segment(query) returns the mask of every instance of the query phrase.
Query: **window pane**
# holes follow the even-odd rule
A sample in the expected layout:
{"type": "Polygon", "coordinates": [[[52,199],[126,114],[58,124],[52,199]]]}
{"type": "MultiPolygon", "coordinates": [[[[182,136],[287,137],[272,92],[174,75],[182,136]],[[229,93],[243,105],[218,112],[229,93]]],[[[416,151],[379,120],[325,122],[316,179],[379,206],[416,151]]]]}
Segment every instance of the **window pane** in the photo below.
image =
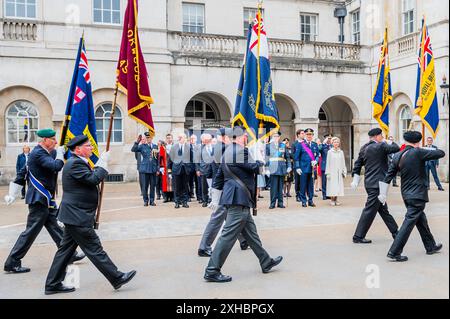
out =
{"type": "Polygon", "coordinates": [[[101,0],[94,0],[94,9],[101,9],[101,0]]]}
{"type": "Polygon", "coordinates": [[[122,130],[122,120],[120,119],[114,119],[114,129],[117,130],[122,130]]]}
{"type": "Polygon", "coordinates": [[[103,131],[97,131],[97,135],[98,143],[103,143],[105,142],[104,133],[103,131]]]}
{"type": "Polygon", "coordinates": [[[9,117],[8,122],[8,130],[16,130],[17,128],[17,121],[14,119],[10,119],[9,117]]]}
{"type": "Polygon", "coordinates": [[[115,24],[120,24],[120,11],[113,11],[113,18],[112,22],[115,24]]]}
{"type": "Polygon", "coordinates": [[[120,10],[120,0],[113,0],[112,6],[113,10],[120,10]]]}
{"type": "Polygon", "coordinates": [[[186,111],[186,113],[185,117],[194,117],[194,112],[192,111],[186,111]]]}
{"type": "Polygon", "coordinates": [[[15,15],[15,7],[13,3],[11,3],[7,2],[6,5],[6,16],[14,17],[15,15]]]}
{"type": "Polygon", "coordinates": [[[103,21],[101,22],[106,23],[111,23],[111,11],[103,11],[103,21]]]}
{"type": "Polygon", "coordinates": [[[8,139],[9,143],[18,143],[17,132],[13,131],[9,131],[8,134],[8,139]]]}
{"type": "Polygon", "coordinates": [[[25,12],[25,5],[23,4],[17,4],[16,9],[17,11],[16,16],[19,17],[26,17],[25,12]]]}
{"type": "Polygon", "coordinates": [[[100,10],[94,10],[94,22],[102,22],[102,11],[100,10]]]}
{"type": "Polygon", "coordinates": [[[111,8],[111,0],[103,0],[103,7],[104,11],[105,9],[110,10],[111,8]]]}
{"type": "Polygon", "coordinates": [[[27,8],[27,17],[30,18],[35,18],[36,16],[36,10],[35,5],[31,4],[33,5],[28,5],[27,8]]]}
{"type": "Polygon", "coordinates": [[[100,119],[96,119],[96,125],[97,131],[103,130],[103,120],[100,119]]]}
{"type": "Polygon", "coordinates": [[[116,142],[122,142],[122,131],[114,131],[113,134],[114,132],[113,137],[113,141],[116,142]]]}

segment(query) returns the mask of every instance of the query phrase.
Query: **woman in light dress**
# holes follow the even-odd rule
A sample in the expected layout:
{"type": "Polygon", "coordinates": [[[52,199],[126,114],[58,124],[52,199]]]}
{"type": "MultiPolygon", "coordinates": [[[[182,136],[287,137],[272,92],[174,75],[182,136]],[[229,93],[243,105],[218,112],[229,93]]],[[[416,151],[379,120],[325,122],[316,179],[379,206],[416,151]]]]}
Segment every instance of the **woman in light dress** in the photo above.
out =
{"type": "Polygon", "coordinates": [[[344,180],[346,176],[347,172],[345,161],[344,153],[340,148],[340,138],[334,137],[332,141],[333,148],[328,152],[326,165],[326,169],[325,173],[327,180],[327,196],[331,197],[331,206],[339,206],[340,204],[337,200],[338,197],[344,196],[344,180]]]}

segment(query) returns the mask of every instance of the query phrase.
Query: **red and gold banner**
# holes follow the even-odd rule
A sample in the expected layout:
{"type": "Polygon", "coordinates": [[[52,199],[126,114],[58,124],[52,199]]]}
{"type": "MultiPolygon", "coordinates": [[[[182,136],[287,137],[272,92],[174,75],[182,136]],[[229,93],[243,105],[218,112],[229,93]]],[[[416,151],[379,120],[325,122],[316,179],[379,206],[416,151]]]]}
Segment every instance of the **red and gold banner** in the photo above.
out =
{"type": "Polygon", "coordinates": [[[121,46],[119,60],[117,68],[117,79],[119,89],[127,95],[128,103],[128,115],[135,120],[147,127],[152,134],[154,134],[154,125],[151,110],[151,104],[153,104],[153,99],[151,96],[148,81],[148,75],[143,55],[141,49],[139,40],[137,23],[138,13],[138,5],[137,0],[128,0],[128,3],[124,19],[124,26],[121,46]]]}

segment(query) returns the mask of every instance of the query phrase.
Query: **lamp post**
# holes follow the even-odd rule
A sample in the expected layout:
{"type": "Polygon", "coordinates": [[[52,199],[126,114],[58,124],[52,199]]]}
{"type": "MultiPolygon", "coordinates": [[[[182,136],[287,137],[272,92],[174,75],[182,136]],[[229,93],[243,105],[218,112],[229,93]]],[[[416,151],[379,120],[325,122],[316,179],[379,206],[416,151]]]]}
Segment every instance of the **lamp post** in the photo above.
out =
{"type": "Polygon", "coordinates": [[[449,106],[449,84],[446,83],[447,80],[445,74],[442,80],[443,82],[440,86],[443,96],[443,107],[447,106],[445,105],[449,106]]]}
{"type": "MultiPolygon", "coordinates": [[[[347,10],[345,6],[340,6],[336,8],[335,7],[334,16],[338,19],[340,27],[340,32],[339,39],[338,39],[342,46],[343,43],[344,45],[344,26],[345,18],[347,15],[347,10]]],[[[341,45],[340,52],[341,58],[343,58],[343,48],[341,45]]]]}

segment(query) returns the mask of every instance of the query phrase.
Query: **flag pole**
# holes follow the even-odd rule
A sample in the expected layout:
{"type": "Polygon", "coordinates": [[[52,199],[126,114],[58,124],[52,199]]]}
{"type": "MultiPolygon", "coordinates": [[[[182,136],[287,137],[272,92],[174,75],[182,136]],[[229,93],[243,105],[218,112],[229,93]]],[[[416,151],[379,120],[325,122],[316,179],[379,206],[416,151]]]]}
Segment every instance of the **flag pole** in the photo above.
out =
{"type": "MultiPolygon", "coordinates": [[[[106,147],[106,151],[107,153],[110,149],[110,144],[111,140],[113,123],[115,112],[117,100],[118,90],[118,81],[116,81],[116,85],[114,93],[114,101],[113,101],[108,132],[106,147]]],[[[94,227],[97,230],[99,227],[100,214],[101,212],[104,189],[104,179],[101,183],[100,188],[99,200],[98,205],[94,227]]]]}

